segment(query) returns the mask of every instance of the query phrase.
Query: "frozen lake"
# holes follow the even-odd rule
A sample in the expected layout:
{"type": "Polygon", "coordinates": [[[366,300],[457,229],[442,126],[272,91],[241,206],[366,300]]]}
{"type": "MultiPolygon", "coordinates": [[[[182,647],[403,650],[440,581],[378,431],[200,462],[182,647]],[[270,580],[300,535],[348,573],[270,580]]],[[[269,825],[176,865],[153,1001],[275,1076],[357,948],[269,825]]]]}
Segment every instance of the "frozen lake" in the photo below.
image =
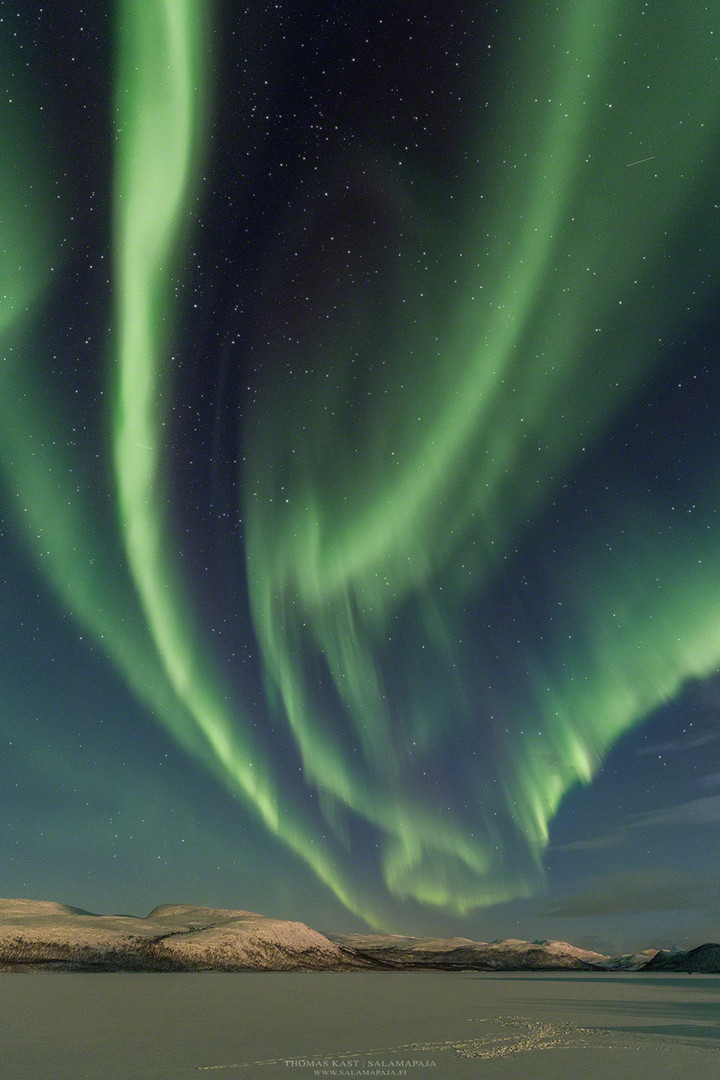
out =
{"type": "Polygon", "coordinates": [[[140,974],[33,974],[0,976],[0,1074],[3,1080],[294,1080],[326,1076],[405,1076],[413,1079],[462,1080],[466,1078],[554,1080],[561,1076],[577,1079],[637,1080],[642,1075],[658,1080],[717,1080],[720,1075],[720,977],[696,975],[390,972],[354,973],[140,974]]]}

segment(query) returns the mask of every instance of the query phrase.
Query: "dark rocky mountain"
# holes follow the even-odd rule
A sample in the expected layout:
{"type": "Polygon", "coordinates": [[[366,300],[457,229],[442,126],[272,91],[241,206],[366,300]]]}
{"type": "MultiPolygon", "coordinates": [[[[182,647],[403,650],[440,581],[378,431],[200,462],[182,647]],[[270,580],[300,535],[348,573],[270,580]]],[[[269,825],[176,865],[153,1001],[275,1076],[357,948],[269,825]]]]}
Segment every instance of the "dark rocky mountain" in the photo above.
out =
{"type": "Polygon", "coordinates": [[[645,966],[642,970],[651,971],[670,971],[696,973],[720,973],[720,944],[714,943],[706,943],[688,951],[679,950],[667,951],[659,951],[645,966]]]}

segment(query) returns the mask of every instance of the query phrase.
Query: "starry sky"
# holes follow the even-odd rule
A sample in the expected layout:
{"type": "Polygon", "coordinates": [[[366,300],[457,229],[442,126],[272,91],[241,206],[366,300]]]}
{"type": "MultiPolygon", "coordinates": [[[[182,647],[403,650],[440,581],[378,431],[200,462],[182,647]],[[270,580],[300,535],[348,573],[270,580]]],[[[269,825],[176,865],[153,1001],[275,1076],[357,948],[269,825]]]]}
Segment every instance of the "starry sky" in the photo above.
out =
{"type": "Polygon", "coordinates": [[[332,930],[562,938],[612,951],[717,939],[720,923],[720,519],[720,306],[720,12],[714,3],[628,0],[363,3],[119,0],[91,5],[0,0],[0,840],[1,892],[142,915],[162,901],[246,908],[332,930]]]}

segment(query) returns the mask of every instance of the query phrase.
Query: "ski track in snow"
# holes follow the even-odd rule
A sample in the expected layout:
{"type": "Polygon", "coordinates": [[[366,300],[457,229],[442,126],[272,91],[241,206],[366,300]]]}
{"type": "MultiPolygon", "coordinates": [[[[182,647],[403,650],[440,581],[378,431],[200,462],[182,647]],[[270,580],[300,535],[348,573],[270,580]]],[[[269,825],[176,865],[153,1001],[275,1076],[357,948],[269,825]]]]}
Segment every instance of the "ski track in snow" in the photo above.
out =
{"type": "Polygon", "coordinates": [[[676,1046],[681,1040],[689,1053],[702,1053],[701,1049],[688,1045],[685,1039],[679,1040],[676,1036],[626,1032],[619,1033],[606,1028],[581,1027],[570,1024],[512,1016],[491,1019],[468,1018],[468,1023],[491,1024],[495,1030],[487,1035],[471,1039],[408,1043],[397,1046],[349,1051],[313,1053],[286,1058],[258,1060],[250,1062],[199,1066],[197,1071],[225,1071],[284,1064],[291,1061],[317,1061],[323,1059],[368,1059],[405,1057],[409,1053],[431,1054],[451,1051],[461,1058],[488,1059],[507,1057],[512,1054],[561,1049],[618,1049],[642,1051],[649,1047],[676,1046]],[[504,1030],[497,1035],[497,1027],[504,1030]]]}

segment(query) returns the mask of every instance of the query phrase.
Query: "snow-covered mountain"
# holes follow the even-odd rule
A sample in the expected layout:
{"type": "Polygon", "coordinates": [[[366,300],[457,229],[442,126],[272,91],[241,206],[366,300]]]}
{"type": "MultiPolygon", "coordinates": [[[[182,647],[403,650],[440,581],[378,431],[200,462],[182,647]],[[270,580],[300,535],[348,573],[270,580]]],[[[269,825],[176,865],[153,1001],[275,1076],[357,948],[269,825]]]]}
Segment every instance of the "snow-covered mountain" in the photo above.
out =
{"type": "Polygon", "coordinates": [[[513,939],[487,943],[461,938],[444,939],[407,937],[396,935],[330,935],[332,940],[388,967],[419,967],[449,970],[591,970],[603,966],[610,958],[602,954],[580,948],[565,942],[544,940],[529,942],[513,939]]]}
{"type": "Polygon", "coordinates": [[[658,953],[658,949],[647,949],[640,952],[629,954],[625,954],[607,959],[603,965],[603,969],[615,971],[638,971],[644,969],[653,957],[658,953]]]}
{"type": "Polygon", "coordinates": [[[706,944],[688,952],[648,950],[631,955],[611,957],[564,942],[541,940],[529,942],[513,939],[483,943],[460,937],[450,939],[393,935],[323,935],[303,923],[269,918],[253,912],[178,905],[160,905],[144,919],[123,915],[103,916],[58,903],[20,899],[0,901],[0,972],[39,970],[224,971],[281,970],[417,969],[499,971],[560,970],[720,972],[720,945],[706,944]]]}
{"type": "Polygon", "coordinates": [[[252,912],[219,910],[181,905],[165,905],[154,909],[145,919],[125,916],[100,916],[60,904],[25,900],[0,900],[0,972],[34,969],[89,970],[337,970],[373,966],[370,962],[301,923],[268,918],[252,912]]]}

